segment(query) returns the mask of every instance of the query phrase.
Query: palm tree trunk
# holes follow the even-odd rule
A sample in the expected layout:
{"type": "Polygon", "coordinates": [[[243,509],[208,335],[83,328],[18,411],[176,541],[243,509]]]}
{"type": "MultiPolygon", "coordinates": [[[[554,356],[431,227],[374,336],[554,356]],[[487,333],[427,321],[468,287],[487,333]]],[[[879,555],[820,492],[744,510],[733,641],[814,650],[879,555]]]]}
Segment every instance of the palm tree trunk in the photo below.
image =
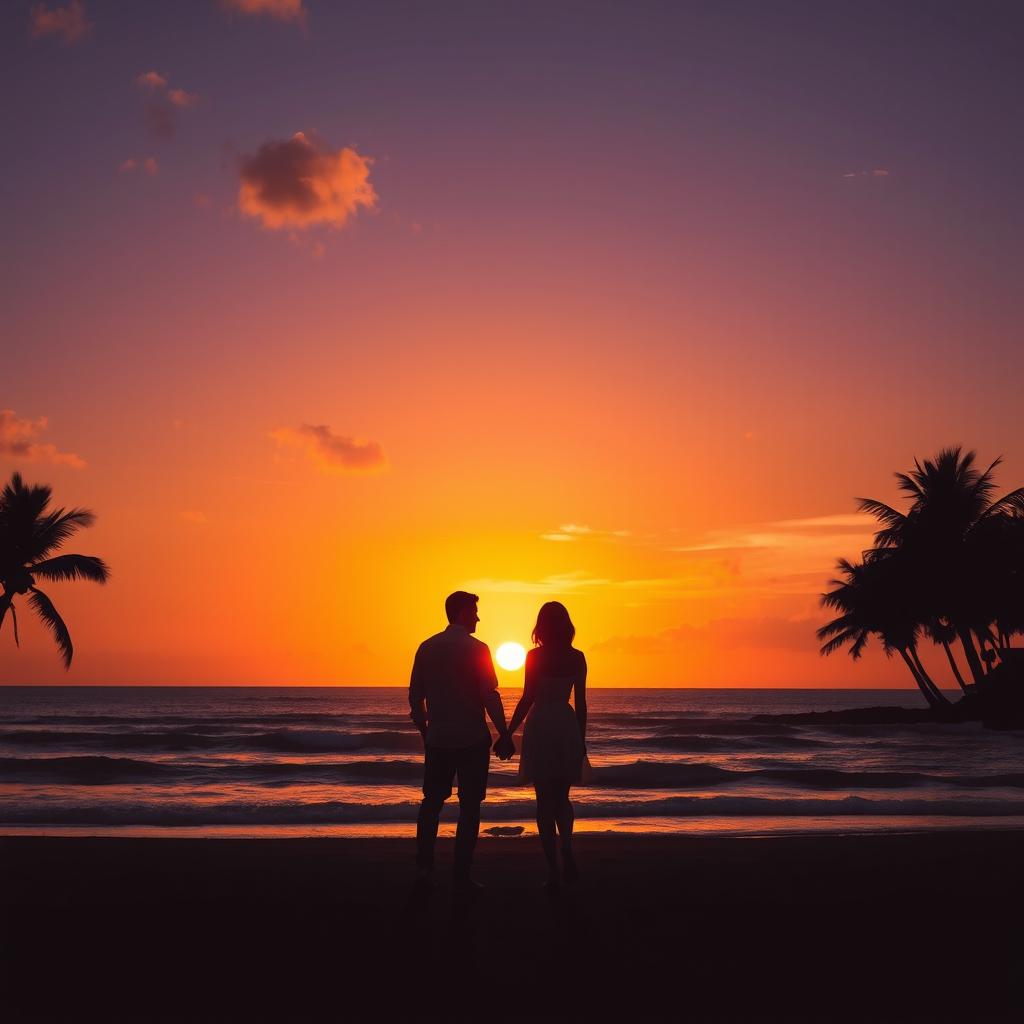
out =
{"type": "Polygon", "coordinates": [[[975,647],[968,628],[964,627],[957,627],[957,633],[964,649],[965,656],[975,684],[983,681],[985,673],[981,660],[975,647]]]}
{"type": "Polygon", "coordinates": [[[943,640],[942,645],[944,649],[953,673],[959,685],[965,693],[967,690],[967,686],[960,672],[950,645],[948,641],[943,640]]]}
{"type": "Polygon", "coordinates": [[[919,673],[914,663],[906,649],[900,647],[899,652],[914,678],[930,707],[936,707],[938,702],[932,690],[928,687],[923,678],[919,673]]]}
{"type": "Polygon", "coordinates": [[[921,660],[915,644],[912,644],[909,649],[910,654],[924,683],[930,688],[934,695],[937,704],[941,704],[945,705],[949,703],[944,694],[942,693],[926,671],[921,660]]]}

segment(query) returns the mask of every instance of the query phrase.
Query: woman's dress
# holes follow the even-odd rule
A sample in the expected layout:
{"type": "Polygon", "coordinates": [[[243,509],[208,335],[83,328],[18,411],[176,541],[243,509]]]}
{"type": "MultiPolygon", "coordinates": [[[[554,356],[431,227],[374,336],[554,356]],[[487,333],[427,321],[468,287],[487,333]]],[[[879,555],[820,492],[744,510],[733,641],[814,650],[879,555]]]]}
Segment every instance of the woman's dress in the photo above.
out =
{"type": "Polygon", "coordinates": [[[581,780],[584,758],[584,746],[575,712],[569,702],[576,676],[540,676],[536,681],[534,702],[525,721],[520,754],[519,775],[521,780],[531,783],[553,781],[575,783],[581,780]]]}

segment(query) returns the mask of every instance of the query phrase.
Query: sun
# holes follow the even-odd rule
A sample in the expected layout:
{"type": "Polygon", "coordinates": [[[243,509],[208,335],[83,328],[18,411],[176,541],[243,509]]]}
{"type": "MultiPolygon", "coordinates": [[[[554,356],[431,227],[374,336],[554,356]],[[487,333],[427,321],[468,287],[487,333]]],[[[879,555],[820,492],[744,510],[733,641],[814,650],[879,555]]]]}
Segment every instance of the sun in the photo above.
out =
{"type": "Polygon", "coordinates": [[[526,652],[521,644],[514,642],[505,642],[498,647],[496,653],[496,659],[500,667],[509,671],[517,670],[524,664],[526,652]]]}

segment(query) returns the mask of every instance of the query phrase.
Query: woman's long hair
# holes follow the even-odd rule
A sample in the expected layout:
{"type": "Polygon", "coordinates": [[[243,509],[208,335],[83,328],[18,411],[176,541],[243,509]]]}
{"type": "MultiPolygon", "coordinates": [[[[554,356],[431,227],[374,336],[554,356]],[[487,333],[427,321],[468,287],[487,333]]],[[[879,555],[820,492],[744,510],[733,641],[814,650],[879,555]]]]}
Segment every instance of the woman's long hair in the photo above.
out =
{"type": "Polygon", "coordinates": [[[564,605],[556,601],[544,603],[539,611],[535,626],[532,633],[533,644],[541,646],[567,646],[571,645],[575,635],[575,629],[568,612],[564,605]]]}

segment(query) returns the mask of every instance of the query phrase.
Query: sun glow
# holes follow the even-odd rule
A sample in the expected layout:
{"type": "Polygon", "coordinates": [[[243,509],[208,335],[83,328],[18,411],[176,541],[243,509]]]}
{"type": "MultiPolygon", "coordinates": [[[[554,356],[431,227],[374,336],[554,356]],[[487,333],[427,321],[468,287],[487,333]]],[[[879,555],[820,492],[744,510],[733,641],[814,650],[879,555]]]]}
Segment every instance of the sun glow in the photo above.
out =
{"type": "Polygon", "coordinates": [[[514,642],[505,642],[498,647],[496,653],[496,659],[499,666],[505,670],[512,671],[519,669],[524,664],[526,651],[521,644],[514,642]]]}

